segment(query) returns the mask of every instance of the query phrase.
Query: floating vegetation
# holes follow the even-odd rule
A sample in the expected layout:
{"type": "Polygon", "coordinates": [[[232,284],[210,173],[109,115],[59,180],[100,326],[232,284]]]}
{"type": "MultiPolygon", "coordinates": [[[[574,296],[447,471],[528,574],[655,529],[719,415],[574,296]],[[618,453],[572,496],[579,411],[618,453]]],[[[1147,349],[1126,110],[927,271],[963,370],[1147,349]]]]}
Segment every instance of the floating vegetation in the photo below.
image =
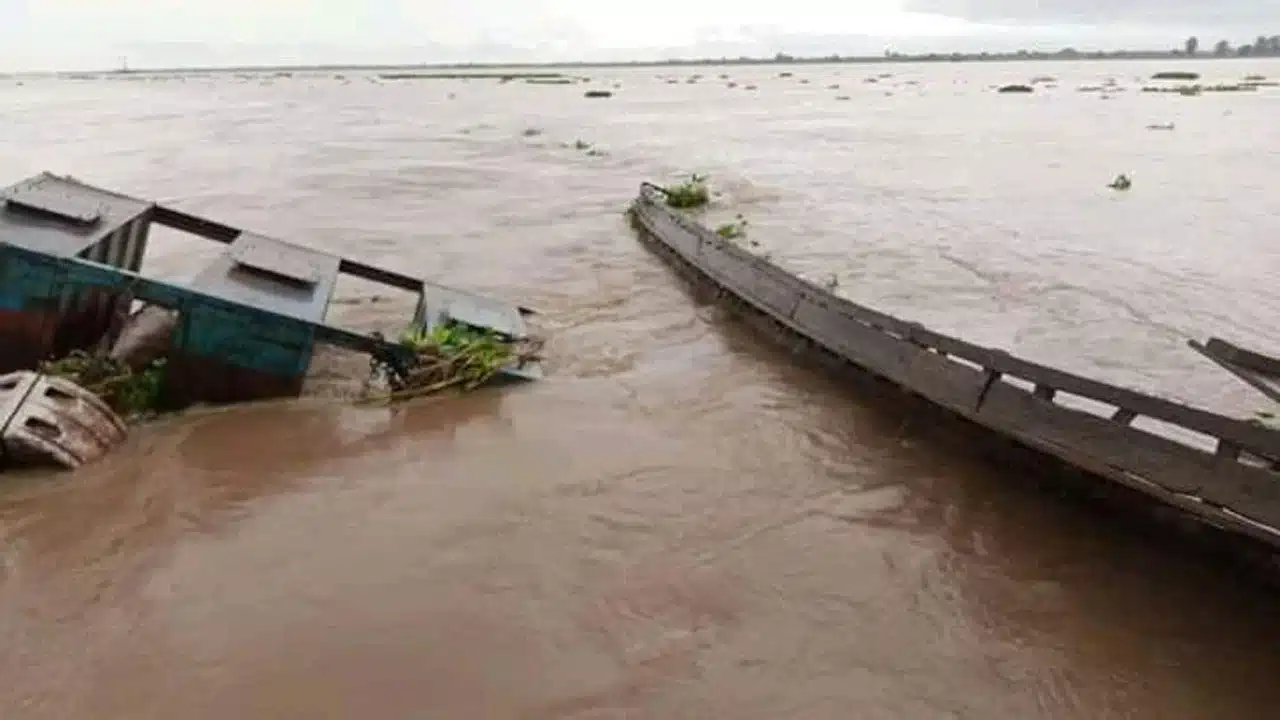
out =
{"type": "Polygon", "coordinates": [[[156,359],[136,373],[125,361],[113,358],[104,353],[91,353],[81,350],[74,350],[63,358],[42,363],[39,370],[43,374],[65,378],[96,395],[124,419],[133,420],[155,414],[159,410],[165,370],[165,359],[156,359]]]}
{"type": "Polygon", "coordinates": [[[1131,179],[1125,174],[1121,173],[1107,186],[1113,190],[1122,191],[1129,190],[1132,184],[1131,179]]]}
{"type": "Polygon", "coordinates": [[[366,391],[365,400],[390,402],[433,394],[451,388],[469,390],[483,385],[508,366],[538,361],[543,342],[535,338],[512,340],[493,332],[458,323],[441,323],[429,330],[420,326],[411,326],[404,331],[398,340],[400,347],[407,351],[404,357],[375,357],[371,370],[371,380],[381,377],[390,391],[379,395],[366,391]]]}
{"type": "Polygon", "coordinates": [[[741,214],[738,214],[733,222],[726,223],[721,225],[716,228],[716,232],[720,237],[731,240],[735,240],[745,238],[747,231],[747,227],[748,223],[741,214]]]}
{"type": "Polygon", "coordinates": [[[1153,80],[1195,81],[1201,78],[1199,73],[1184,71],[1162,71],[1152,75],[1153,80]]]}
{"type": "Polygon", "coordinates": [[[710,201],[710,193],[707,183],[707,176],[693,173],[689,180],[675,185],[671,185],[660,188],[664,194],[668,205],[678,209],[688,209],[706,206],[710,201]]]}
{"type": "Polygon", "coordinates": [[[1010,84],[998,88],[997,92],[1002,94],[1017,93],[1031,93],[1035,91],[1030,85],[1016,84],[1010,84]]]}

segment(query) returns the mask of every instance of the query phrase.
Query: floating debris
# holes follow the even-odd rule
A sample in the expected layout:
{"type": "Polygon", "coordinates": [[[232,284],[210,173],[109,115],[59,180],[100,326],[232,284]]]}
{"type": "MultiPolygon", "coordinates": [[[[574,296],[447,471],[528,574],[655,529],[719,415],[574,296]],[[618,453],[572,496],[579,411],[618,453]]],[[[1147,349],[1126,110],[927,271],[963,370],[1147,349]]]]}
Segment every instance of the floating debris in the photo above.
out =
{"type": "Polygon", "coordinates": [[[584,98],[611,98],[614,94],[610,91],[606,90],[590,90],[584,93],[584,98]]]}
{"type": "Polygon", "coordinates": [[[1256,83],[1244,83],[1242,84],[1194,85],[1185,85],[1169,87],[1145,86],[1140,89],[1144,93],[1174,93],[1186,96],[1197,96],[1202,93],[1249,92],[1255,91],[1261,86],[1256,83]]]}
{"type": "Polygon", "coordinates": [[[64,378],[45,376],[28,369],[0,376],[0,468],[15,466],[56,466],[72,469],[99,459],[127,438],[127,426],[99,397],[64,378]]]}
{"type": "Polygon", "coordinates": [[[483,79],[497,79],[503,82],[508,82],[514,79],[534,80],[541,79],[569,79],[561,73],[549,72],[503,73],[469,72],[403,72],[399,73],[385,73],[377,75],[378,79],[387,80],[460,80],[483,79]]]}
{"type": "Polygon", "coordinates": [[[1200,79],[1201,75],[1198,73],[1186,71],[1162,71],[1152,75],[1151,79],[1156,80],[1194,81],[1200,79]]]}
{"type": "Polygon", "coordinates": [[[1002,94],[1017,93],[1031,93],[1035,91],[1030,85],[1016,84],[1010,84],[998,88],[997,92],[1002,94]]]}
{"type": "Polygon", "coordinates": [[[399,345],[412,353],[407,361],[403,355],[391,357],[375,357],[371,365],[370,383],[366,385],[363,401],[391,402],[429,395],[451,388],[470,390],[485,384],[510,366],[520,367],[541,361],[540,353],[545,341],[532,336],[516,339],[505,338],[501,334],[455,322],[445,322],[429,330],[419,326],[410,326],[400,336],[399,345]],[[387,390],[379,393],[372,390],[373,382],[379,380],[386,384],[387,390]]]}
{"type": "Polygon", "coordinates": [[[1132,184],[1131,180],[1127,175],[1122,173],[1116,176],[1116,178],[1107,186],[1114,190],[1123,191],[1130,189],[1132,184]]]}

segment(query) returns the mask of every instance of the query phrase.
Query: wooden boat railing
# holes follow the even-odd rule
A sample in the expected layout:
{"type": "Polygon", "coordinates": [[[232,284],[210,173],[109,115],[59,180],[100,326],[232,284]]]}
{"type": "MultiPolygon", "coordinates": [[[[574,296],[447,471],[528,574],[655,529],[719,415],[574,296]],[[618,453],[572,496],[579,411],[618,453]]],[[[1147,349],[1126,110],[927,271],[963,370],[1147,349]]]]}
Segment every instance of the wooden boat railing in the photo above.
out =
{"type": "Polygon", "coordinates": [[[1280,547],[1280,433],[1275,429],[1049,367],[939,333],[853,302],[794,275],[665,206],[660,195],[646,183],[631,210],[643,238],[668,255],[787,330],[809,340],[844,359],[974,421],[1081,468],[1148,493],[1221,526],[1226,525],[1280,547]],[[1065,405],[1063,396],[1074,396],[1113,408],[1103,416],[1065,405]],[[1145,417],[1180,430],[1178,439],[1135,425],[1135,421],[1145,417]],[[1200,447],[1187,435],[1203,437],[1205,447],[1200,447]],[[1032,389],[1025,389],[1009,379],[1019,379],[1032,389]]]}

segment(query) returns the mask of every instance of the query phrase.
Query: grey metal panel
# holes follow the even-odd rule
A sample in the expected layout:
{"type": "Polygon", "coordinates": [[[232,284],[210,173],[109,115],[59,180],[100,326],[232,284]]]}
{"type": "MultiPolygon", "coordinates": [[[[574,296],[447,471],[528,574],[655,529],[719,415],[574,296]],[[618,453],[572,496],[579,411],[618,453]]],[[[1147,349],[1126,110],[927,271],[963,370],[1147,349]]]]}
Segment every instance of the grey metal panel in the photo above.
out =
{"type": "Polygon", "coordinates": [[[314,285],[321,279],[335,259],[340,263],[340,259],[269,238],[243,232],[232,244],[229,251],[231,258],[240,265],[275,275],[301,284],[314,285]]]}
{"type": "Polygon", "coordinates": [[[516,306],[505,302],[444,287],[425,281],[415,323],[428,327],[448,320],[452,320],[488,329],[511,338],[521,338],[527,336],[527,326],[516,306]]]}
{"type": "Polygon", "coordinates": [[[33,250],[57,257],[70,257],[78,255],[134,218],[145,213],[151,205],[147,202],[93,187],[74,180],[46,173],[1,190],[0,198],[5,201],[0,209],[0,244],[9,244],[33,250]],[[99,222],[88,224],[68,219],[49,212],[36,213],[16,207],[8,201],[35,192],[51,206],[58,207],[59,201],[49,198],[61,198],[67,212],[74,213],[77,207],[91,206],[99,208],[99,222]]]}
{"type": "Polygon", "coordinates": [[[214,297],[311,323],[319,324],[323,322],[337,280],[340,257],[311,250],[270,238],[244,233],[234,244],[249,240],[258,246],[261,252],[273,246],[282,256],[287,253],[291,259],[303,258],[315,272],[315,284],[305,284],[282,278],[278,275],[249,268],[237,261],[231,252],[222,255],[196,277],[192,284],[193,288],[214,297]]]}
{"type": "Polygon", "coordinates": [[[105,208],[102,203],[62,192],[47,184],[31,184],[16,189],[7,195],[6,202],[15,208],[74,225],[87,226],[95,224],[101,219],[105,208]]]}

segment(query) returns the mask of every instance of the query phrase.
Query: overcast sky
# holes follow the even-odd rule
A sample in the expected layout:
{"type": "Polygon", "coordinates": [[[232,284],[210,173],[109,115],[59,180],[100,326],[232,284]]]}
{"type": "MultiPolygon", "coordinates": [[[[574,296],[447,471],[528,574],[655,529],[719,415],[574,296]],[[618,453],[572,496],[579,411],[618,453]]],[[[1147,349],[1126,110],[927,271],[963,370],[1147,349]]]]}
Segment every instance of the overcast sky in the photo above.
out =
{"type": "Polygon", "coordinates": [[[114,68],[125,55],[133,67],[219,64],[633,59],[775,53],[878,53],[891,46],[907,52],[1061,47],[1178,46],[1187,33],[1197,33],[1207,45],[1221,36],[1242,42],[1258,34],[1280,34],[1280,0],[833,0],[649,0],[626,2],[602,0],[0,0],[0,69],[114,68]]]}

